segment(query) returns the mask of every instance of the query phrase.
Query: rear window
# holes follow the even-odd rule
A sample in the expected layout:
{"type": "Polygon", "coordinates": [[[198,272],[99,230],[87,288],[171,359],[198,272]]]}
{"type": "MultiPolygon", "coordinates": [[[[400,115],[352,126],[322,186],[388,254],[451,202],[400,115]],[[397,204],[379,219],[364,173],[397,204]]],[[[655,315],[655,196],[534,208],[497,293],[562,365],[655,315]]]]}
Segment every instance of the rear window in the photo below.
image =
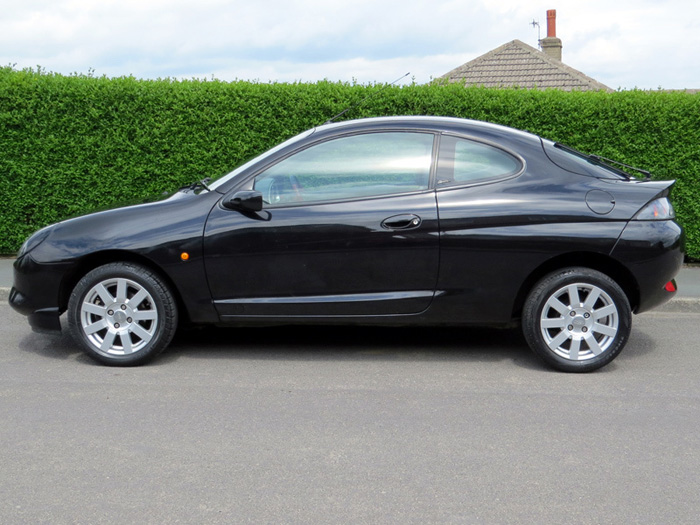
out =
{"type": "Polygon", "coordinates": [[[567,171],[574,173],[598,178],[619,179],[626,180],[632,177],[622,173],[618,170],[601,165],[597,162],[589,158],[587,154],[583,153],[547,140],[542,139],[542,142],[545,153],[550,160],[559,167],[567,171]]]}

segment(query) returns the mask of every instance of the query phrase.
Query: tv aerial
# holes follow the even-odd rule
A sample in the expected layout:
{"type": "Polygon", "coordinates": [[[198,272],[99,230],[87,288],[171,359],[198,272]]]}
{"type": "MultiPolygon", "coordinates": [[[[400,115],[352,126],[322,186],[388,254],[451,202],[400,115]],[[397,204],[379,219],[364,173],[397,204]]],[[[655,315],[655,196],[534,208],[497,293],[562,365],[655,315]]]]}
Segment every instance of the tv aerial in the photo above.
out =
{"type": "Polygon", "coordinates": [[[541,47],[541,34],[540,30],[541,30],[540,26],[539,21],[534,19],[529,23],[533,28],[537,28],[538,34],[538,47],[542,48],[541,47]]]}

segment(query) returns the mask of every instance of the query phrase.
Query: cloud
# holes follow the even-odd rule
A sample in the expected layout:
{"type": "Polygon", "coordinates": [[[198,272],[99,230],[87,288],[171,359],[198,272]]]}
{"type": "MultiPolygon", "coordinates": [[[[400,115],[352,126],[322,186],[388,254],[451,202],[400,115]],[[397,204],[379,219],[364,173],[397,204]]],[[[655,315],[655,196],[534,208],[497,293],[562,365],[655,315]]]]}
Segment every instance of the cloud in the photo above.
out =
{"type": "MultiPolygon", "coordinates": [[[[281,81],[354,80],[364,83],[390,81],[409,70],[418,82],[425,82],[515,38],[537,46],[537,32],[529,23],[534,17],[540,20],[542,34],[546,33],[546,12],[552,1],[524,3],[520,0],[478,1],[454,1],[356,0],[352,2],[332,2],[316,0],[261,0],[257,2],[221,0],[100,0],[26,0],[9,4],[0,23],[0,62],[25,67],[38,65],[62,73],[95,71],[110,76],[132,75],[144,78],[171,77],[211,77],[281,81]]],[[[620,0],[616,2],[557,0],[557,32],[564,43],[564,62],[613,87],[658,87],[686,83],[700,88],[700,73],[691,68],[700,35],[698,24],[700,8],[689,1],[620,0]]]]}

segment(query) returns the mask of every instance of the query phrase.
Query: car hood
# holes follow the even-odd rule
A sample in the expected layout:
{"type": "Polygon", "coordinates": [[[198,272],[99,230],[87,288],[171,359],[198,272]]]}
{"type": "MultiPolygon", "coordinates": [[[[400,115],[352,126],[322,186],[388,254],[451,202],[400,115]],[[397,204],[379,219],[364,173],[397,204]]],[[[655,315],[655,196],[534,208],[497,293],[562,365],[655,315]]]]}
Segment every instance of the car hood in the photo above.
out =
{"type": "Polygon", "coordinates": [[[34,257],[39,260],[60,262],[106,250],[121,250],[141,253],[146,256],[173,244],[182,244],[193,238],[201,239],[206,218],[212,206],[222,197],[214,191],[205,194],[178,193],[164,200],[97,212],[66,220],[51,226],[47,237],[34,257]]]}

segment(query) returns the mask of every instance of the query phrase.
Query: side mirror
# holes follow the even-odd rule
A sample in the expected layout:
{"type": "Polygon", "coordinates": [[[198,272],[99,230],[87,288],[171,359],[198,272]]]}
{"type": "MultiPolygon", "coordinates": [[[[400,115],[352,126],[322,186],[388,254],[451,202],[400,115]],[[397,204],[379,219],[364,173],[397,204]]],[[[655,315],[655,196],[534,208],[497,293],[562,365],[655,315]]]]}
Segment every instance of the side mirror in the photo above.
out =
{"type": "Polygon", "coordinates": [[[222,202],[222,206],[228,209],[232,210],[248,212],[260,212],[263,208],[263,197],[261,192],[252,190],[235,192],[232,196],[224,198],[222,202]]]}

